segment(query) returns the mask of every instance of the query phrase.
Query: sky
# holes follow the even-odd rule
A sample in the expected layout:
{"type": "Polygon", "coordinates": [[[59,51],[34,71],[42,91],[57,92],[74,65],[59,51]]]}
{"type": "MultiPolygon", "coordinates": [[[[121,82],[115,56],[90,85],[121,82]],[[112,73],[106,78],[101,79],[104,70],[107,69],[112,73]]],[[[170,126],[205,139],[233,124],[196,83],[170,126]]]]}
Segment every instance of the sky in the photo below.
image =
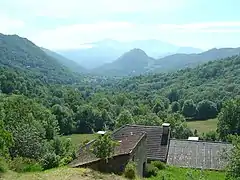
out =
{"type": "Polygon", "coordinates": [[[206,49],[217,47],[240,47],[240,0],[0,0],[0,33],[7,34],[16,34],[29,39],[38,45],[52,50],[80,48],[85,48],[84,44],[105,39],[112,39],[120,41],[127,41],[155,39],[167,42],[181,46],[188,46],[206,49]]]}

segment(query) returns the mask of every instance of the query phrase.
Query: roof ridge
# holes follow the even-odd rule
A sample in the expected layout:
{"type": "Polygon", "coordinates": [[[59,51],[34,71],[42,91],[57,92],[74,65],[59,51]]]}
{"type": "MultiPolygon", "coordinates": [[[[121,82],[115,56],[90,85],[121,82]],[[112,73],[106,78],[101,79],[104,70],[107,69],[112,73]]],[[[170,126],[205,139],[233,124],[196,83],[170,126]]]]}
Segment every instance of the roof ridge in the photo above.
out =
{"type": "Polygon", "coordinates": [[[220,141],[211,141],[197,140],[199,141],[194,140],[180,139],[170,139],[170,142],[172,140],[177,141],[181,141],[194,142],[199,142],[212,143],[226,144],[230,144],[232,143],[220,141]]]}
{"type": "Polygon", "coordinates": [[[162,126],[149,126],[143,125],[133,124],[129,125],[131,124],[127,124],[127,126],[134,127],[143,127],[156,128],[157,127],[158,128],[162,128],[162,126]]]}
{"type": "Polygon", "coordinates": [[[132,152],[137,146],[141,141],[143,138],[147,136],[147,133],[146,132],[142,132],[142,136],[140,136],[138,140],[135,144],[133,148],[130,150],[129,154],[132,153],[132,152]]]}
{"type": "Polygon", "coordinates": [[[124,125],[118,128],[111,133],[113,135],[125,127],[129,126],[129,124],[125,124],[127,125],[124,125]]]}

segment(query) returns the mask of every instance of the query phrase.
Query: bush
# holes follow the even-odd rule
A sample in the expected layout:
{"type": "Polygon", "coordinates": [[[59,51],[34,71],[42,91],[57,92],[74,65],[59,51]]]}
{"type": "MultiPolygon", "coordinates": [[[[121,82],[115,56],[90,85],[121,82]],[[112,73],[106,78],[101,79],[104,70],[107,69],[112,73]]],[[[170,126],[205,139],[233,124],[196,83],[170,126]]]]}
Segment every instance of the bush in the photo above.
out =
{"type": "Polygon", "coordinates": [[[38,164],[35,160],[21,157],[17,157],[15,158],[9,162],[9,168],[14,171],[19,172],[32,172],[41,171],[43,170],[40,164],[38,164]]]}
{"type": "Polygon", "coordinates": [[[151,164],[147,164],[145,175],[146,177],[157,176],[158,170],[158,168],[151,164]]]}
{"type": "Polygon", "coordinates": [[[152,161],[151,163],[152,165],[160,170],[167,168],[166,167],[166,166],[163,162],[159,161],[152,161]]]}
{"type": "Polygon", "coordinates": [[[0,173],[3,173],[7,171],[8,170],[8,166],[6,162],[3,158],[0,158],[0,173]]]}
{"type": "Polygon", "coordinates": [[[73,159],[71,156],[69,156],[62,158],[60,161],[59,167],[60,166],[64,166],[70,163],[73,159]]]}
{"type": "Polygon", "coordinates": [[[43,159],[41,161],[42,166],[44,170],[54,168],[59,166],[60,162],[60,157],[54,153],[46,153],[48,154],[44,155],[43,159]]]}
{"type": "Polygon", "coordinates": [[[133,162],[129,162],[125,168],[124,172],[124,176],[129,179],[135,179],[137,176],[136,168],[136,164],[133,162]]]}

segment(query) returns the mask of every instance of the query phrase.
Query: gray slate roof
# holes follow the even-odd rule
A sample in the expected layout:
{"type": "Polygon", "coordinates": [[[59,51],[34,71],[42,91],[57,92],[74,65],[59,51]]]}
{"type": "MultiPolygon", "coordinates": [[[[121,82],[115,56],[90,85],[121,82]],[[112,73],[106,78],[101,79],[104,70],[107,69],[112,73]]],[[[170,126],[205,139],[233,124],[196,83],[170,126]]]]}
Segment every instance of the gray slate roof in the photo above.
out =
{"type": "Polygon", "coordinates": [[[167,159],[167,154],[169,141],[170,135],[167,137],[166,142],[167,140],[167,145],[163,145],[161,144],[162,140],[163,127],[159,126],[152,126],[134,125],[126,125],[116,130],[113,134],[114,138],[118,138],[122,136],[127,133],[133,132],[134,134],[136,133],[145,132],[147,135],[147,158],[153,160],[157,160],[166,161],[167,159]]]}
{"type": "Polygon", "coordinates": [[[175,140],[171,139],[170,142],[167,163],[171,165],[183,167],[196,168],[208,169],[215,170],[221,170],[227,165],[227,161],[225,157],[224,159],[224,154],[228,152],[232,147],[232,145],[230,144],[218,142],[207,142],[199,141],[179,140],[175,140]]]}

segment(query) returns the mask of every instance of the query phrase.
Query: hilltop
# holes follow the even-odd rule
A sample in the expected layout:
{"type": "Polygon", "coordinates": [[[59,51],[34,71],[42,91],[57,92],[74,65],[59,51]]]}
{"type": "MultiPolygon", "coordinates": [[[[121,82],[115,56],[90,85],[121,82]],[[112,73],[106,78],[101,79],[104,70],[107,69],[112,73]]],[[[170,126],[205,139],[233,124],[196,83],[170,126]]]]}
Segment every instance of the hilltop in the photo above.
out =
{"type": "Polygon", "coordinates": [[[93,70],[92,72],[94,73],[98,73],[104,75],[117,76],[121,76],[138,75],[146,71],[147,71],[147,67],[154,63],[154,59],[148,56],[143,50],[135,48],[125,53],[115,61],[111,63],[106,64],[100,67],[93,70]]]}
{"type": "Polygon", "coordinates": [[[223,48],[217,49],[216,48],[197,54],[175,54],[164,57],[156,60],[153,66],[153,71],[156,72],[165,72],[174,71],[186,68],[196,67],[198,65],[203,64],[209,62],[207,61],[217,60],[240,54],[240,48],[223,48]]]}
{"type": "Polygon", "coordinates": [[[69,69],[67,67],[60,63],[54,58],[48,55],[32,42],[25,38],[20,37],[16,35],[6,35],[0,34],[0,63],[1,67],[8,68],[27,73],[44,82],[50,83],[54,82],[67,83],[71,83],[75,82],[79,80],[76,74],[75,74],[69,69]]]}

